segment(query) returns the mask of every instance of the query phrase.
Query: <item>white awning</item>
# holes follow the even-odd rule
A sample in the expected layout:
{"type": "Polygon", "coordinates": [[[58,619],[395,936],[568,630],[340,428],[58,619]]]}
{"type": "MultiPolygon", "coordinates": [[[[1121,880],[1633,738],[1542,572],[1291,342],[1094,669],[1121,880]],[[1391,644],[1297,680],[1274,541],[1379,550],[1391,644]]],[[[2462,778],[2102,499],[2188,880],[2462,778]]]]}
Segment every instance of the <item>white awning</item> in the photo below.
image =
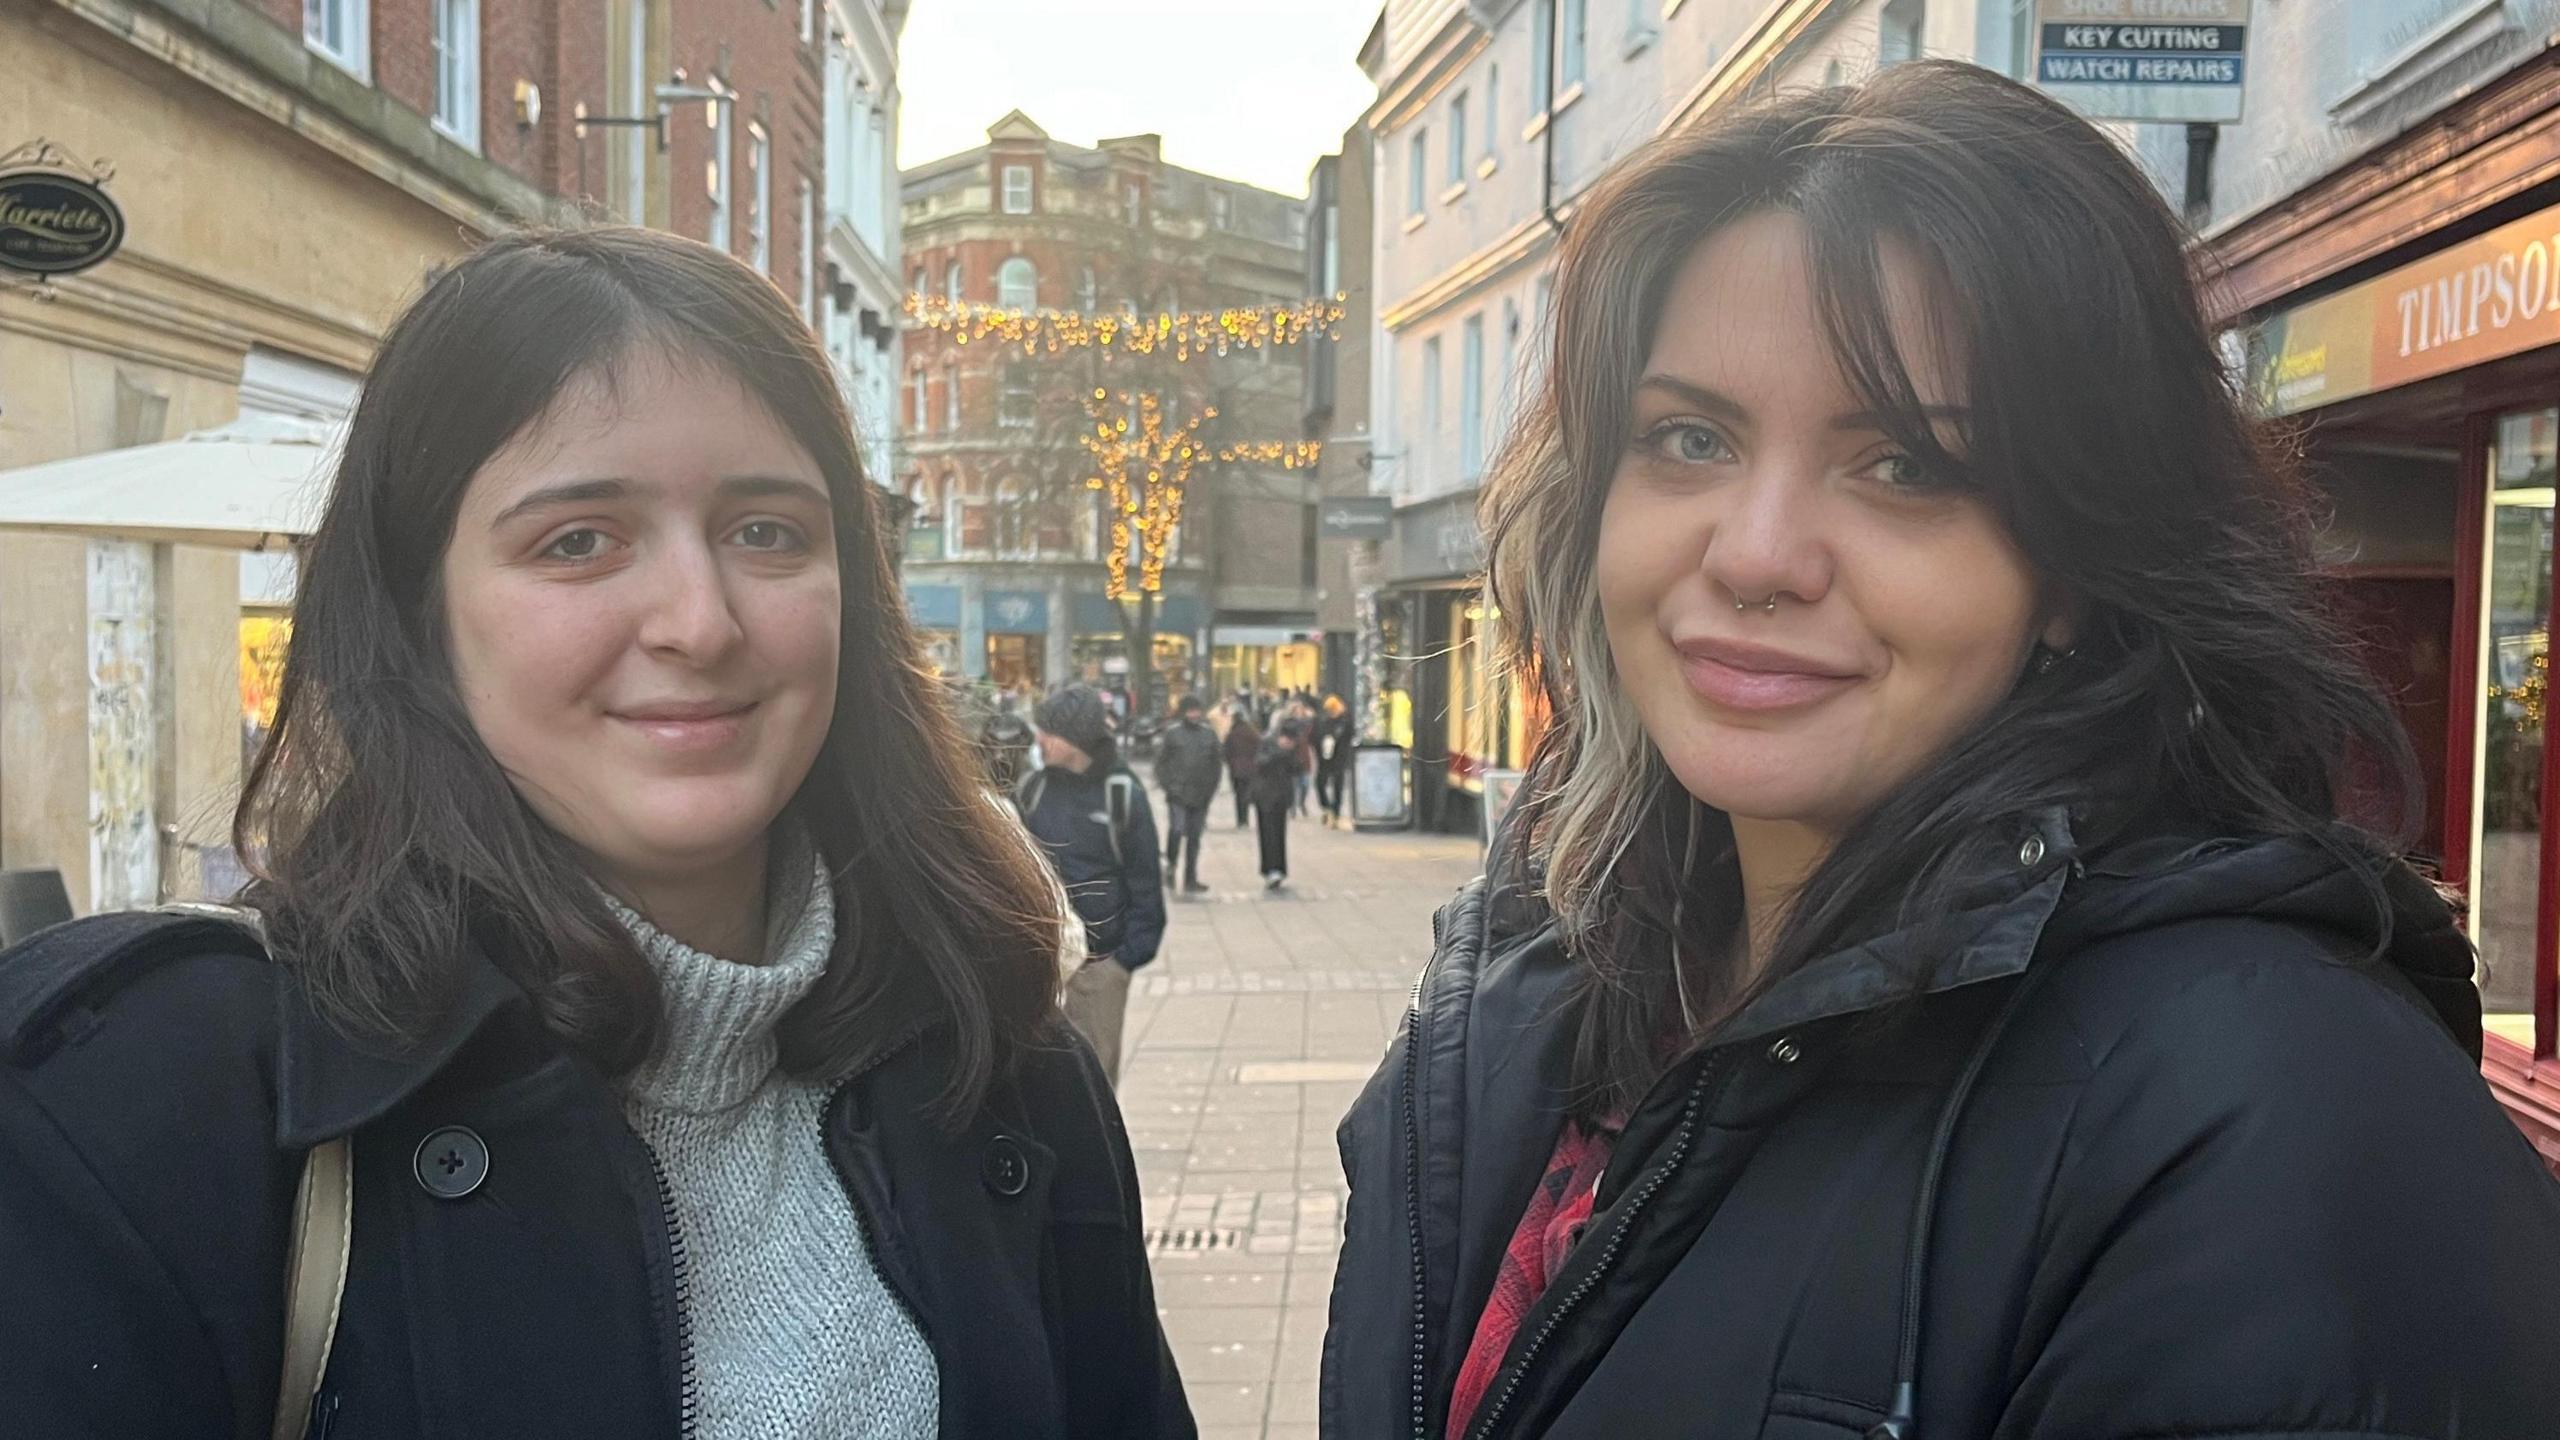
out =
{"type": "Polygon", "coordinates": [[[0,528],[252,550],[282,547],[313,533],[325,502],[336,429],[317,420],[270,415],[247,418],[168,442],[107,451],[0,472],[0,528]]]}

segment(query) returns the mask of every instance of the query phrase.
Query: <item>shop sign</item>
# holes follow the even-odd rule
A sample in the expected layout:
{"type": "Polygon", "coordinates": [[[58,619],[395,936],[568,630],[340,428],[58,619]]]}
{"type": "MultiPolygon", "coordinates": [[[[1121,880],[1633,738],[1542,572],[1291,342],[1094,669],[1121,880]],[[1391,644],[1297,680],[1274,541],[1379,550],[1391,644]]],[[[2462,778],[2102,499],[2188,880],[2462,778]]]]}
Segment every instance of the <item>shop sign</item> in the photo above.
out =
{"type": "Polygon", "coordinates": [[[1048,598],[1046,593],[1035,591],[987,591],[985,597],[985,630],[990,634],[1045,634],[1049,631],[1048,598]]]}
{"type": "Polygon", "coordinates": [[[1353,496],[1330,496],[1320,499],[1318,515],[1320,538],[1342,540],[1381,540],[1391,535],[1393,524],[1393,503],[1390,497],[1353,496]]]}
{"type": "Polygon", "coordinates": [[[1425,505],[1413,507],[1395,518],[1392,580],[1445,578],[1473,574],[1484,564],[1484,544],[1476,513],[1477,493],[1470,491],[1425,505]]]}
{"type": "Polygon", "coordinates": [[[2459,243],[2357,286],[2274,315],[2258,327],[2250,342],[2252,389],[2267,414],[2290,415],[2560,342],[2560,206],[2459,243]]]}
{"type": "Polygon", "coordinates": [[[2036,83],[2094,119],[2179,123],[2230,123],[2241,119],[2250,0],[2036,0],[2036,83]]]}
{"type": "Polygon", "coordinates": [[[58,149],[39,141],[0,158],[0,268],[42,277],[77,273],[104,262],[119,250],[125,238],[125,217],[100,185],[110,172],[94,166],[87,175],[74,172],[58,149]]]}
{"type": "Polygon", "coordinates": [[[957,630],[962,623],[962,592],[958,585],[908,584],[904,590],[911,621],[917,628],[927,630],[957,630]]]}

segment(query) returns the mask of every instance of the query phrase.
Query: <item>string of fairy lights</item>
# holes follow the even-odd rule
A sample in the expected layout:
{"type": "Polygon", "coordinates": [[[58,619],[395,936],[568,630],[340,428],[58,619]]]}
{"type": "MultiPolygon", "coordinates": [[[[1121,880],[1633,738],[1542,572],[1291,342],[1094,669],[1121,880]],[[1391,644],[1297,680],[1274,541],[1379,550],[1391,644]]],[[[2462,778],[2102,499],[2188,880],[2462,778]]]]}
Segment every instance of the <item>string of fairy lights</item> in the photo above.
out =
{"type": "Polygon", "coordinates": [[[989,344],[1018,349],[1026,358],[1093,350],[1107,357],[1124,354],[1146,356],[1169,350],[1178,362],[1197,356],[1226,356],[1240,349],[1260,350],[1298,344],[1315,335],[1339,340],[1338,326],[1345,313],[1342,295],[1258,306],[1160,312],[1144,315],[1132,311],[1091,313],[1006,307],[911,292],[903,304],[912,327],[945,335],[957,346],[989,344]]]}
{"type": "MultiPolygon", "coordinates": [[[[1078,436],[1092,466],[1085,487],[1102,495],[1111,521],[1106,598],[1160,592],[1193,469],[1205,461],[1273,466],[1289,472],[1313,468],[1322,460],[1322,441],[1243,441],[1212,448],[1197,432],[1218,413],[1214,405],[1177,419],[1157,392],[1103,387],[1084,398],[1090,426],[1078,436]],[[1134,582],[1130,573],[1133,549],[1138,567],[1134,582]]],[[[1025,359],[1093,351],[1105,358],[1170,354],[1176,362],[1296,345],[1317,337],[1337,339],[1346,297],[1196,311],[1088,313],[1006,307],[911,292],[903,304],[911,328],[947,336],[955,347],[977,344],[1017,350],[1025,359]]]]}

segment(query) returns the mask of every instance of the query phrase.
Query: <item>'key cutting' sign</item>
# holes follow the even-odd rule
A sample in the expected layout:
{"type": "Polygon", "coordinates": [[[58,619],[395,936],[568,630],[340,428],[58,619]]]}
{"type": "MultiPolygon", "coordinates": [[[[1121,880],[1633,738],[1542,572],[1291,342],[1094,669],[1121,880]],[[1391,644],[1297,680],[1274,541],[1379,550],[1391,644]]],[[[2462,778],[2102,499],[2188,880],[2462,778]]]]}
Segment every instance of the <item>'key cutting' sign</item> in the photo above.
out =
{"type": "Polygon", "coordinates": [[[2231,123],[2241,118],[2251,0],[2036,0],[2036,82],[2091,118],[2176,123],[2231,123]]]}

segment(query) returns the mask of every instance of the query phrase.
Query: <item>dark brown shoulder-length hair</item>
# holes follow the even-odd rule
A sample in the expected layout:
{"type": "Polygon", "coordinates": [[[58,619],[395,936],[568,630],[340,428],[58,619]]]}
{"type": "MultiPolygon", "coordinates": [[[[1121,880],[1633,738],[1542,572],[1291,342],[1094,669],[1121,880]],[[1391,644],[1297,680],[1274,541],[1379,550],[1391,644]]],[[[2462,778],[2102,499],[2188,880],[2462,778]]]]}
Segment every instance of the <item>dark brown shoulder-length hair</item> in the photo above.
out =
{"type": "Polygon", "coordinates": [[[1950,915],[1991,855],[2013,855],[2030,816],[2059,807],[2084,813],[2083,843],[2104,844],[2107,830],[2170,825],[2215,836],[2312,838],[2375,881],[2372,860],[2415,816],[2414,760],[2397,720],[2318,599],[2309,510],[2284,438],[2251,417],[2208,327],[2179,222],[2130,158],[2088,122],[2034,89],[1967,64],[1929,60],[1891,67],[1863,85],[1777,95],[1663,135],[1627,156],[1578,209],[1560,253],[1546,378],[1505,445],[1481,500],[1510,662],[1542,683],[1552,712],[1503,850],[1553,906],[1584,977],[1575,1063],[1578,1107],[1593,1116],[1631,1107],[1654,1081],[1677,994],[1706,997],[1690,1014],[1728,1014],[1749,999],[1719,964],[1741,906],[1728,821],[1679,787],[1617,683],[1596,594],[1600,513],[1630,435],[1632,404],[1676,270],[1718,228],[1765,209],[1799,217],[1820,289],[1823,338],[1898,446],[1945,482],[1981,493],[2037,574],[2075,613],[2075,654],[2048,670],[2032,666],[1991,714],[1852,826],[1798,891],[1753,985],[1766,989],[1809,961],[1876,934],[1950,915]],[[1937,318],[1962,363],[1969,416],[1959,444],[1943,445],[1896,347],[1885,301],[1887,252],[1911,256],[1945,301],[1937,318]],[[2378,836],[2354,841],[2341,832],[2342,771],[2353,760],[2374,784],[2378,836]]]}
{"type": "Polygon", "coordinates": [[[651,230],[603,228],[506,235],[441,271],[390,329],[368,376],[303,573],[275,726],[255,760],[235,820],[235,839],[256,877],[245,897],[323,1014],[352,1036],[394,1048],[428,1028],[454,999],[466,950],[480,948],[528,992],[550,1030],[612,1074],[648,1057],[662,1030],[661,997],[652,973],[562,839],[522,802],[468,720],[450,674],[438,577],[464,490],[483,463],[578,382],[611,383],[634,355],[667,352],[735,376],[816,461],[831,495],[842,595],[840,676],[831,731],[790,806],[834,874],[840,936],[829,970],[780,1027],[781,1060],[792,1073],[819,1081],[844,1074],[937,1019],[957,1037],[943,1101],[946,1120],[966,1115],[1030,1043],[1054,1004],[1061,930],[1052,887],[974,771],[938,688],[922,664],[830,361],[782,294],[749,267],[711,247],[651,230]]]}

